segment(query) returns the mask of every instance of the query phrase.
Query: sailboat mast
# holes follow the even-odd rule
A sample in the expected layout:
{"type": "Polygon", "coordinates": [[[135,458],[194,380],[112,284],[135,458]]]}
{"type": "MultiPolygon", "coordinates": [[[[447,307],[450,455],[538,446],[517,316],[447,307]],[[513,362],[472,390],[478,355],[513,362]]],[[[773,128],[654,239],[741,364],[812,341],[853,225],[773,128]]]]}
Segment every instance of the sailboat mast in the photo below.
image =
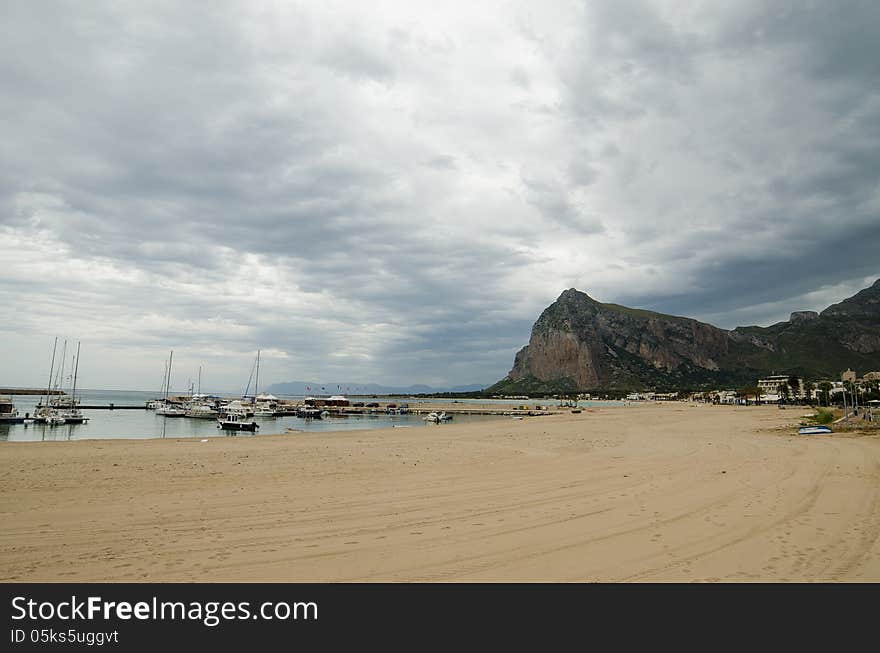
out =
{"type": "Polygon", "coordinates": [[[166,401],[170,390],[170,384],[171,374],[173,359],[173,350],[171,350],[169,359],[167,380],[166,381],[165,397],[166,401]]]}
{"type": "Polygon", "coordinates": [[[160,387],[160,392],[164,400],[165,394],[165,389],[167,380],[168,366],[168,362],[167,359],[164,363],[163,372],[163,379],[162,383],[160,387]]]}
{"type": "Polygon", "coordinates": [[[256,403],[256,399],[259,393],[259,378],[260,356],[260,351],[259,349],[257,354],[256,369],[256,374],[254,396],[254,400],[256,403]]]}
{"type": "Polygon", "coordinates": [[[200,396],[201,392],[201,380],[202,366],[199,367],[198,378],[198,393],[200,396]]]}
{"type": "Polygon", "coordinates": [[[80,347],[81,343],[78,340],[76,357],[75,361],[73,381],[72,388],[72,406],[75,406],[76,402],[76,387],[78,372],[78,366],[80,354],[80,347]]]}
{"type": "Polygon", "coordinates": [[[50,367],[50,371],[46,394],[46,406],[48,409],[49,403],[49,399],[51,388],[52,380],[54,369],[54,362],[56,353],[58,337],[56,336],[53,346],[53,350],[52,361],[50,367]]]}
{"type": "Polygon", "coordinates": [[[60,390],[62,386],[63,382],[63,376],[66,359],[67,340],[65,339],[62,351],[62,357],[61,364],[55,378],[54,382],[54,386],[56,390],[60,390]]]}

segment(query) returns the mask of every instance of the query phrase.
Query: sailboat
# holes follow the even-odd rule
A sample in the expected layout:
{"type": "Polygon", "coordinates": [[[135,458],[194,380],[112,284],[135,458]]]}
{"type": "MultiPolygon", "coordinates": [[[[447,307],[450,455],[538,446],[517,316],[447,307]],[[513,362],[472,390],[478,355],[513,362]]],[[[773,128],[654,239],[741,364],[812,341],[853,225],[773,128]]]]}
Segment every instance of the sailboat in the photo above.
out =
{"type": "Polygon", "coordinates": [[[245,393],[241,400],[252,407],[251,415],[265,418],[270,417],[275,417],[275,408],[271,403],[269,396],[259,394],[259,383],[260,361],[261,351],[258,349],[255,362],[245,393]],[[253,396],[249,395],[251,377],[254,379],[254,392],[253,396]]]}
{"type": "Polygon", "coordinates": [[[173,403],[169,402],[168,397],[173,359],[173,349],[170,353],[167,369],[166,380],[164,386],[164,394],[161,406],[157,401],[156,414],[166,417],[181,417],[185,416],[185,411],[173,403]]]}
{"type": "Polygon", "coordinates": [[[45,397],[45,405],[42,401],[35,407],[34,418],[35,423],[44,423],[52,426],[66,424],[83,424],[89,419],[82,414],[75,396],[81,342],[78,342],[76,357],[72,360],[72,366],[74,370],[68,378],[71,380],[71,395],[65,395],[61,389],[65,379],[64,373],[67,353],[67,341],[65,340],[62,352],[62,361],[57,371],[54,366],[57,350],[57,336],[53,346],[53,353],[48,385],[45,397]],[[53,384],[53,373],[55,380],[53,384]]]}
{"type": "Polygon", "coordinates": [[[255,388],[254,387],[255,399],[254,415],[260,417],[275,417],[275,406],[272,402],[275,398],[270,395],[258,394],[259,390],[260,353],[259,349],[257,353],[255,388]]]}
{"type": "Polygon", "coordinates": [[[71,394],[68,400],[58,403],[60,414],[64,419],[64,423],[71,424],[84,424],[89,418],[85,417],[79,407],[76,398],[76,387],[78,375],[78,368],[80,357],[80,350],[81,342],[78,342],[71,389],[71,394]]]}
{"type": "Polygon", "coordinates": [[[198,376],[198,392],[193,394],[191,389],[191,398],[185,409],[185,416],[190,418],[205,419],[215,419],[219,417],[220,413],[217,407],[217,403],[215,399],[207,395],[201,394],[201,375],[202,369],[200,365],[198,376]]]}
{"type": "Polygon", "coordinates": [[[168,360],[164,361],[163,378],[159,393],[161,397],[147,402],[145,407],[149,410],[155,410],[163,406],[165,402],[165,386],[167,381],[168,369],[168,360]]]}
{"type": "Polygon", "coordinates": [[[51,394],[55,360],[57,349],[58,337],[56,336],[53,345],[53,351],[48,382],[45,397],[45,405],[42,400],[35,408],[34,415],[34,419],[35,423],[44,423],[48,424],[55,423],[59,423],[55,414],[50,406],[50,398],[51,394]]]}

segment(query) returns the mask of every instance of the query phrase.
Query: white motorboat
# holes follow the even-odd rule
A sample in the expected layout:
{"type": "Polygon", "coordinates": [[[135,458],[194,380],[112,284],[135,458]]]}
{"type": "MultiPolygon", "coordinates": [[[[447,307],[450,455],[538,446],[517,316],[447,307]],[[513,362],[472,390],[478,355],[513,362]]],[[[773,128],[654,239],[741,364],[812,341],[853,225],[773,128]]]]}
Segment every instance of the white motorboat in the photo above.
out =
{"type": "Polygon", "coordinates": [[[261,402],[254,405],[254,416],[266,418],[271,417],[275,417],[275,409],[271,404],[261,402]]]}
{"type": "Polygon", "coordinates": [[[89,418],[84,416],[82,412],[79,408],[68,409],[59,411],[59,416],[65,419],[63,423],[72,424],[83,424],[89,420],[89,418]]]}
{"type": "Polygon", "coordinates": [[[20,416],[19,412],[15,407],[11,399],[6,397],[0,397],[0,424],[24,423],[26,417],[20,416]]]}
{"type": "Polygon", "coordinates": [[[438,423],[440,422],[440,415],[436,412],[431,412],[427,416],[423,417],[424,421],[438,423]]]}
{"type": "Polygon", "coordinates": [[[205,403],[199,403],[192,405],[185,410],[185,416],[190,418],[205,419],[217,419],[220,415],[220,411],[216,409],[213,405],[205,403]]]}
{"type": "Polygon", "coordinates": [[[171,403],[166,403],[156,409],[156,414],[166,417],[182,417],[186,416],[186,409],[171,403]]]}
{"type": "Polygon", "coordinates": [[[316,419],[322,419],[324,412],[320,408],[309,406],[302,406],[297,409],[296,415],[301,418],[316,419]]]}

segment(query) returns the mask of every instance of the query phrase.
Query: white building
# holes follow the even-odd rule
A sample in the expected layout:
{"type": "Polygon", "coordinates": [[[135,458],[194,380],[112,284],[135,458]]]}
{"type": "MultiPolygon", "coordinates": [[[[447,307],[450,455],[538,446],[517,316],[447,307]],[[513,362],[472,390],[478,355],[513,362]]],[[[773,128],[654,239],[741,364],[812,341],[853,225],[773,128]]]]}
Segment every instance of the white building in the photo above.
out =
{"type": "MultiPolygon", "coordinates": [[[[788,385],[789,375],[774,375],[761,379],[759,379],[757,383],[758,388],[761,390],[764,400],[773,401],[780,399],[779,385],[788,385]]],[[[795,398],[799,398],[804,397],[804,386],[803,379],[797,378],[798,386],[795,394],[795,398]]]]}

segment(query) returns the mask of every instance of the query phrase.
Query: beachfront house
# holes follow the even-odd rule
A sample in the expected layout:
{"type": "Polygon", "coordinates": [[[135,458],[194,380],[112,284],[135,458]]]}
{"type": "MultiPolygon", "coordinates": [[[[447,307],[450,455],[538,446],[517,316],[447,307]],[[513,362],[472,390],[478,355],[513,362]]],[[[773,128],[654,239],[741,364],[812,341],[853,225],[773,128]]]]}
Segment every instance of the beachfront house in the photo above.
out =
{"type": "MultiPolygon", "coordinates": [[[[778,401],[782,396],[779,390],[779,386],[784,385],[788,386],[789,379],[792,378],[788,375],[772,375],[758,380],[757,385],[762,394],[762,398],[766,401],[778,401]]],[[[797,387],[795,393],[789,385],[792,398],[803,398],[805,395],[804,386],[804,382],[802,378],[797,378],[797,387]]]]}

